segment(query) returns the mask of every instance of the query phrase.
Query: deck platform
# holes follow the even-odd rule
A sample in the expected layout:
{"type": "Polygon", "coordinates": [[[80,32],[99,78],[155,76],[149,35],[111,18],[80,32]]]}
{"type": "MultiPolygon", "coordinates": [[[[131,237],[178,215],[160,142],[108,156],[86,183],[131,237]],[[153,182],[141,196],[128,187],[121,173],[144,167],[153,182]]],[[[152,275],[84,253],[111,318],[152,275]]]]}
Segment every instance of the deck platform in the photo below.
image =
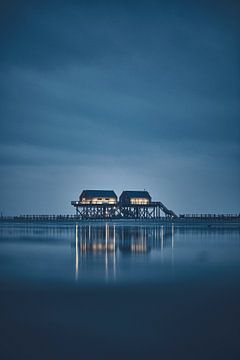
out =
{"type": "Polygon", "coordinates": [[[170,218],[176,218],[178,217],[173,211],[168,209],[160,202],[151,202],[148,204],[141,205],[139,204],[124,205],[120,203],[114,204],[83,204],[79,201],[72,201],[71,204],[75,207],[76,211],[76,215],[78,215],[83,219],[105,219],[109,218],[114,219],[159,219],[163,216],[170,218]]]}

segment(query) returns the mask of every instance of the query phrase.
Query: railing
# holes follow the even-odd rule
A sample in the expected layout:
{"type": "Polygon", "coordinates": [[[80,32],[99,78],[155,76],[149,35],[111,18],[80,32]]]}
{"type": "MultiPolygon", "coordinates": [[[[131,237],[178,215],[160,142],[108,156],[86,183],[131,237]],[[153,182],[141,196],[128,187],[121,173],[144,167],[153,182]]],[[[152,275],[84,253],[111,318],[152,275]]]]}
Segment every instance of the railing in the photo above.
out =
{"type": "Polygon", "coordinates": [[[9,221],[13,220],[26,221],[46,221],[65,220],[72,220],[79,219],[79,215],[20,215],[18,216],[0,216],[0,221],[9,221]]]}
{"type": "MultiPolygon", "coordinates": [[[[162,217],[149,219],[133,219],[131,220],[150,221],[174,221],[178,222],[185,221],[199,221],[203,220],[214,221],[236,221],[240,222],[240,214],[180,214],[178,218],[173,219],[173,218],[162,217]]],[[[0,216],[0,221],[68,221],[81,220],[81,215],[78,214],[74,215],[30,215],[8,216],[0,216]]],[[[91,217],[86,220],[102,220],[99,218],[91,218],[91,217]]],[[[112,220],[118,220],[121,218],[112,218],[112,220]]],[[[111,218],[106,218],[106,220],[111,220],[111,218]]],[[[126,218],[122,218],[122,220],[126,220],[126,218]]]]}
{"type": "Polygon", "coordinates": [[[240,214],[180,214],[179,217],[181,219],[240,219],[240,214]]]}

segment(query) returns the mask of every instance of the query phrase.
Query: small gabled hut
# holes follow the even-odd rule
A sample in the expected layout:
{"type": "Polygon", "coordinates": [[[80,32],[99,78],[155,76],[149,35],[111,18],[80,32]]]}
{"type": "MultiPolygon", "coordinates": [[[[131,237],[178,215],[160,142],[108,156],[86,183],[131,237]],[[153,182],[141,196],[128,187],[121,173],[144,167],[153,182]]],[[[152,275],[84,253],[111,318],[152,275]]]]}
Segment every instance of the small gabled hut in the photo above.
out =
{"type": "Polygon", "coordinates": [[[110,190],[83,190],[79,198],[79,202],[82,204],[100,205],[105,204],[117,204],[117,196],[114,191],[110,190]]]}
{"type": "Polygon", "coordinates": [[[151,203],[151,197],[147,191],[123,191],[121,195],[120,194],[119,203],[122,205],[146,205],[151,203]]]}

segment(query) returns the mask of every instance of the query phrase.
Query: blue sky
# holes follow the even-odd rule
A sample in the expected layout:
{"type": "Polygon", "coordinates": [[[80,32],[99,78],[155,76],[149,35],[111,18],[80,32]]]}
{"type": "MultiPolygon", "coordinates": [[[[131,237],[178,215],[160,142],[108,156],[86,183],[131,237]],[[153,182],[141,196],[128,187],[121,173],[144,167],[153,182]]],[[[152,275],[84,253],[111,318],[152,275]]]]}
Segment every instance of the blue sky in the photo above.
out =
{"type": "Polygon", "coordinates": [[[72,213],[70,201],[77,198],[82,190],[88,188],[114,189],[118,194],[125,189],[147,189],[155,200],[160,200],[177,212],[183,213],[210,212],[239,212],[240,187],[239,152],[240,125],[239,120],[239,40],[240,8],[238,3],[233,1],[201,1],[197,3],[188,1],[33,1],[3,3],[0,18],[0,37],[2,48],[0,59],[0,172],[0,210],[5,214],[42,213],[72,213]]]}

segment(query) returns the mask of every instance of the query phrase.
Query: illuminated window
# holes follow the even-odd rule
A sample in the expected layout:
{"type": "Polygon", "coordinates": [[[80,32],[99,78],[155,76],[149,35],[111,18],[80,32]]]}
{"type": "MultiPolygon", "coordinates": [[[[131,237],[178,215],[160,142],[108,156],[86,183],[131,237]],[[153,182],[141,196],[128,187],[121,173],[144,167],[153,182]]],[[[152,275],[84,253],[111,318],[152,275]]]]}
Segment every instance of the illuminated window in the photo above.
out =
{"type": "Polygon", "coordinates": [[[133,198],[130,200],[131,204],[136,205],[144,205],[149,204],[149,199],[145,198],[133,198]]]}
{"type": "Polygon", "coordinates": [[[81,203],[84,204],[91,204],[95,205],[108,204],[116,204],[116,202],[117,202],[115,198],[104,198],[101,197],[97,198],[82,198],[81,203]]]}

